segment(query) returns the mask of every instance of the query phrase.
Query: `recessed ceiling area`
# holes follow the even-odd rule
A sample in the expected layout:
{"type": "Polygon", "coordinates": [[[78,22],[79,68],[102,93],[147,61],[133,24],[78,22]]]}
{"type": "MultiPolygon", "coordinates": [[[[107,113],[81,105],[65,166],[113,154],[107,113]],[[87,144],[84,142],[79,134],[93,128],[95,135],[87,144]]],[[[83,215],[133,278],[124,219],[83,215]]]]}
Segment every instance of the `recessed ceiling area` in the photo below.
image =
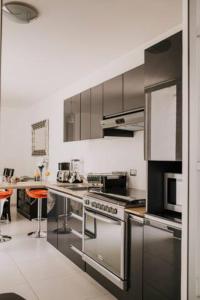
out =
{"type": "Polygon", "coordinates": [[[68,86],[94,72],[114,60],[122,56],[166,31],[182,23],[182,0],[55,0],[30,0],[25,2],[35,6],[39,12],[39,18],[28,24],[18,24],[3,16],[2,66],[2,103],[9,106],[28,105],[45,98],[58,90],[68,86]]]}

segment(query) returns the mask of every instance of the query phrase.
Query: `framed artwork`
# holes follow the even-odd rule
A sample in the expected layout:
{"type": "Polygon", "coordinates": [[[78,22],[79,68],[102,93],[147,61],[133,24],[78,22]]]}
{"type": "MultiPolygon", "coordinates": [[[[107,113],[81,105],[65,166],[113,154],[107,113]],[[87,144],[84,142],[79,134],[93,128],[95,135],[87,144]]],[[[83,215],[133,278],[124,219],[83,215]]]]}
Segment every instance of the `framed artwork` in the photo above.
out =
{"type": "Polygon", "coordinates": [[[44,120],[42,121],[41,121],[32,125],[32,156],[43,156],[48,155],[49,141],[49,122],[48,120],[44,120]]]}

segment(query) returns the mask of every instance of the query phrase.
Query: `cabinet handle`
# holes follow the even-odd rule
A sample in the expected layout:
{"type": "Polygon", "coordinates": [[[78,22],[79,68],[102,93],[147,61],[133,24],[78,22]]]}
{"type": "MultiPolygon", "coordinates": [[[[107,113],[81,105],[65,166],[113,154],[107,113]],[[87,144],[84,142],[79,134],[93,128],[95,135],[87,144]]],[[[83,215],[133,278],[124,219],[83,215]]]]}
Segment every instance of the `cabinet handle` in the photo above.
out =
{"type": "Polygon", "coordinates": [[[78,237],[82,239],[83,237],[83,235],[77,231],[73,229],[71,229],[71,233],[72,233],[78,237]]]}
{"type": "Polygon", "coordinates": [[[72,250],[82,257],[83,254],[82,251],[81,251],[72,245],[70,245],[70,249],[72,250]]]}
{"type": "Polygon", "coordinates": [[[144,224],[144,218],[133,215],[132,216],[131,214],[130,219],[135,221],[141,224],[144,224]]]}

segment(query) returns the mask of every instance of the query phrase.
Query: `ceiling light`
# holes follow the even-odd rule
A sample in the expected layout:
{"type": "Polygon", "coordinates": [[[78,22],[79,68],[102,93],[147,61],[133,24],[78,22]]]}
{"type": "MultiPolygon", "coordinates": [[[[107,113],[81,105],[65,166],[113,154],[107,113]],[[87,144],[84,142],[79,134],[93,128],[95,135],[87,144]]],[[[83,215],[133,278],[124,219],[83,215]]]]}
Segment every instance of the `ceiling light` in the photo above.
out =
{"type": "Polygon", "coordinates": [[[3,5],[3,10],[4,14],[14,21],[20,23],[28,23],[38,17],[38,11],[32,6],[26,3],[22,2],[14,1],[10,1],[12,2],[8,2],[3,5]]]}

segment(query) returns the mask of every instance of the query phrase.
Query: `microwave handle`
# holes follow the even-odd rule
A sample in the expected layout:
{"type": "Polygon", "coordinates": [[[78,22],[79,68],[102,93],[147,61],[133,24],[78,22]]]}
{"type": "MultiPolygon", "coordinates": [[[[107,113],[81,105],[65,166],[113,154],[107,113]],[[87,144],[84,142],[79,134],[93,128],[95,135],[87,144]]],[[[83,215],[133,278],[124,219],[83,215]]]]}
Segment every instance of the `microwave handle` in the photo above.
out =
{"type": "Polygon", "coordinates": [[[104,216],[97,215],[97,214],[86,211],[85,210],[85,214],[91,217],[93,217],[93,218],[109,224],[121,225],[119,224],[121,224],[121,221],[115,220],[108,218],[102,217],[104,216]]]}

